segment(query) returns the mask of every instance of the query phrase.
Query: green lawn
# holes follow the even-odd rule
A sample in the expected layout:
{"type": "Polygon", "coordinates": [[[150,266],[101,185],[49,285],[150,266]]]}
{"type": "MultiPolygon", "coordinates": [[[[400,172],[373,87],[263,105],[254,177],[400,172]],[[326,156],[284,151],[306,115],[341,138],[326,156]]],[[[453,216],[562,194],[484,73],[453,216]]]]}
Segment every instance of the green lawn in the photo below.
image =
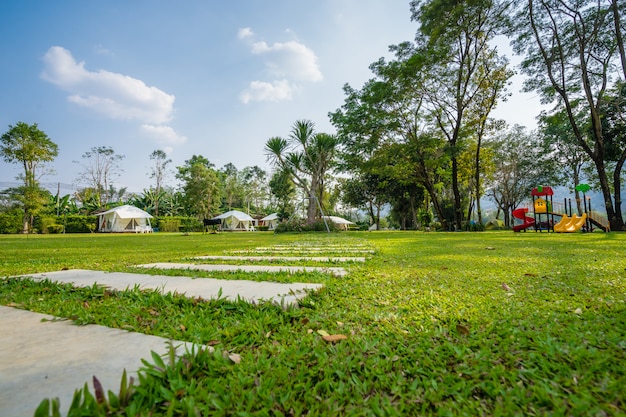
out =
{"type": "MultiPolygon", "coordinates": [[[[325,283],[326,288],[306,298],[301,308],[285,311],[270,303],[253,306],[240,302],[186,300],[182,297],[134,291],[115,293],[98,288],[78,289],[46,283],[5,279],[0,284],[0,304],[71,318],[80,324],[94,323],[215,346],[216,353],[174,360],[168,364],[146,363],[139,387],[127,398],[126,415],[139,411],[144,415],[411,415],[626,415],[626,234],[564,234],[496,232],[474,233],[352,232],[336,234],[275,235],[268,233],[177,234],[0,236],[0,277],[70,268],[139,272],[131,267],[140,263],[185,261],[186,257],[260,251],[292,245],[295,252],[306,245],[329,248],[321,255],[341,255],[341,247],[356,246],[375,250],[366,263],[348,263],[349,277],[339,278],[317,275],[260,274],[253,279],[325,283]],[[333,344],[322,339],[323,333],[344,335],[348,338],[333,344]],[[229,353],[241,355],[239,364],[223,357],[229,353]]],[[[251,279],[248,274],[206,274],[225,279],[251,279]]]]}

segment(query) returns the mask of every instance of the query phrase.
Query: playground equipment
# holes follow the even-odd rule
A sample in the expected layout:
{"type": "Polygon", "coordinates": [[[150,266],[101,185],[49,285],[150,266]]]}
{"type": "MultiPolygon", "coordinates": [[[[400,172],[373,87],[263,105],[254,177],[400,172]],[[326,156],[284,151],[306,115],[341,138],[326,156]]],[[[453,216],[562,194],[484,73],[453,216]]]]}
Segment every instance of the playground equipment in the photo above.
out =
{"type": "Polygon", "coordinates": [[[609,229],[608,221],[603,222],[600,216],[591,210],[591,201],[586,197],[586,193],[591,188],[586,184],[578,184],[575,189],[583,194],[583,206],[578,206],[583,213],[580,217],[576,214],[572,215],[572,206],[571,199],[565,199],[561,209],[556,209],[553,200],[553,191],[551,187],[544,187],[540,186],[535,188],[531,191],[533,202],[533,210],[532,217],[528,216],[529,209],[525,207],[516,209],[512,213],[513,217],[522,220],[522,224],[516,225],[512,228],[514,232],[520,232],[532,227],[536,232],[540,232],[544,230],[560,233],[567,233],[576,232],[582,229],[584,231],[593,231],[593,225],[608,233],[609,229]],[[555,216],[562,218],[557,224],[554,220],[555,216]]]}
{"type": "Polygon", "coordinates": [[[526,216],[527,211],[528,213],[528,208],[525,207],[523,208],[514,209],[512,213],[515,218],[522,219],[523,223],[522,224],[513,226],[513,231],[518,232],[534,226],[535,224],[535,219],[532,217],[526,216]]]}
{"type": "Polygon", "coordinates": [[[535,230],[540,232],[544,230],[551,231],[554,224],[553,199],[553,191],[551,187],[545,187],[539,186],[532,189],[531,194],[533,201],[534,210],[535,230]],[[545,220],[542,219],[545,215],[545,220]]]}
{"type": "Polygon", "coordinates": [[[567,214],[564,214],[563,217],[559,223],[555,224],[553,228],[555,232],[575,232],[579,230],[586,224],[587,218],[587,213],[583,213],[581,217],[574,215],[570,218],[567,214]]]}

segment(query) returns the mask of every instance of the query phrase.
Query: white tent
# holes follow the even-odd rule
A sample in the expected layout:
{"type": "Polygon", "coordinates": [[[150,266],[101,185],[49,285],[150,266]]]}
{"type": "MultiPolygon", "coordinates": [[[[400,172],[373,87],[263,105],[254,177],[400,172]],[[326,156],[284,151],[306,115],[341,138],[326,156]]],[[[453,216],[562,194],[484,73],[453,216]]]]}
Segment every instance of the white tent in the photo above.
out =
{"type": "Polygon", "coordinates": [[[122,205],[98,214],[98,231],[103,232],[133,232],[140,233],[152,232],[150,220],[153,216],[146,212],[136,207],[129,205],[122,205]]]}
{"type": "Polygon", "coordinates": [[[268,226],[268,230],[274,230],[278,224],[280,219],[279,218],[278,213],[273,213],[261,219],[260,218],[261,224],[259,225],[264,226],[268,226]]]}
{"type": "Polygon", "coordinates": [[[340,217],[336,216],[323,216],[325,219],[331,221],[338,229],[343,230],[348,230],[350,225],[354,225],[355,223],[340,217]]]}
{"type": "Polygon", "coordinates": [[[236,210],[232,210],[225,213],[215,217],[212,219],[217,219],[221,220],[221,230],[230,231],[254,231],[254,218],[240,211],[236,210]]]}

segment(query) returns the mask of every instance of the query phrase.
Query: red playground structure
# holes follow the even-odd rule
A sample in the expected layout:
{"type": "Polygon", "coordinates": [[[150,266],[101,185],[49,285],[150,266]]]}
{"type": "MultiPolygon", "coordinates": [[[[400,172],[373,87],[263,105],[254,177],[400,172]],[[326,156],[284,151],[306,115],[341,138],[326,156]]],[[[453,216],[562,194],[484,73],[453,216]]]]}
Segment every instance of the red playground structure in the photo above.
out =
{"type": "Polygon", "coordinates": [[[515,209],[512,213],[514,217],[522,220],[522,224],[516,225],[512,228],[515,233],[526,229],[532,227],[537,231],[546,230],[553,230],[554,220],[554,214],[552,210],[553,204],[552,197],[554,193],[551,187],[540,186],[535,188],[530,192],[533,199],[534,212],[533,217],[527,215],[529,210],[527,207],[515,209]],[[545,214],[545,219],[542,218],[545,214]]]}

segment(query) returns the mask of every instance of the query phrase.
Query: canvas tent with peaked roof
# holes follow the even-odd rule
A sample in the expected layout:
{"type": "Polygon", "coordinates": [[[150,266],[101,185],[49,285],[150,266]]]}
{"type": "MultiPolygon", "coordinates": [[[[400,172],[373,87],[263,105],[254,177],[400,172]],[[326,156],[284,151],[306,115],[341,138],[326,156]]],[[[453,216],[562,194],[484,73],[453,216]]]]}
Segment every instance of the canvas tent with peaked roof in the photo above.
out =
{"type": "Polygon", "coordinates": [[[146,212],[136,207],[129,205],[122,205],[98,214],[98,232],[152,232],[150,220],[153,216],[146,212]]]}
{"type": "Polygon", "coordinates": [[[260,226],[267,226],[269,231],[270,230],[274,230],[280,221],[278,213],[273,213],[259,220],[261,221],[260,226]]]}
{"type": "Polygon", "coordinates": [[[323,216],[323,218],[332,222],[335,226],[336,227],[341,230],[348,230],[350,226],[351,225],[355,225],[355,223],[338,216],[323,216]]]}
{"type": "Polygon", "coordinates": [[[226,231],[250,231],[254,230],[254,218],[253,218],[247,214],[237,210],[232,210],[225,213],[215,217],[212,219],[217,219],[221,220],[221,230],[226,231]]]}

